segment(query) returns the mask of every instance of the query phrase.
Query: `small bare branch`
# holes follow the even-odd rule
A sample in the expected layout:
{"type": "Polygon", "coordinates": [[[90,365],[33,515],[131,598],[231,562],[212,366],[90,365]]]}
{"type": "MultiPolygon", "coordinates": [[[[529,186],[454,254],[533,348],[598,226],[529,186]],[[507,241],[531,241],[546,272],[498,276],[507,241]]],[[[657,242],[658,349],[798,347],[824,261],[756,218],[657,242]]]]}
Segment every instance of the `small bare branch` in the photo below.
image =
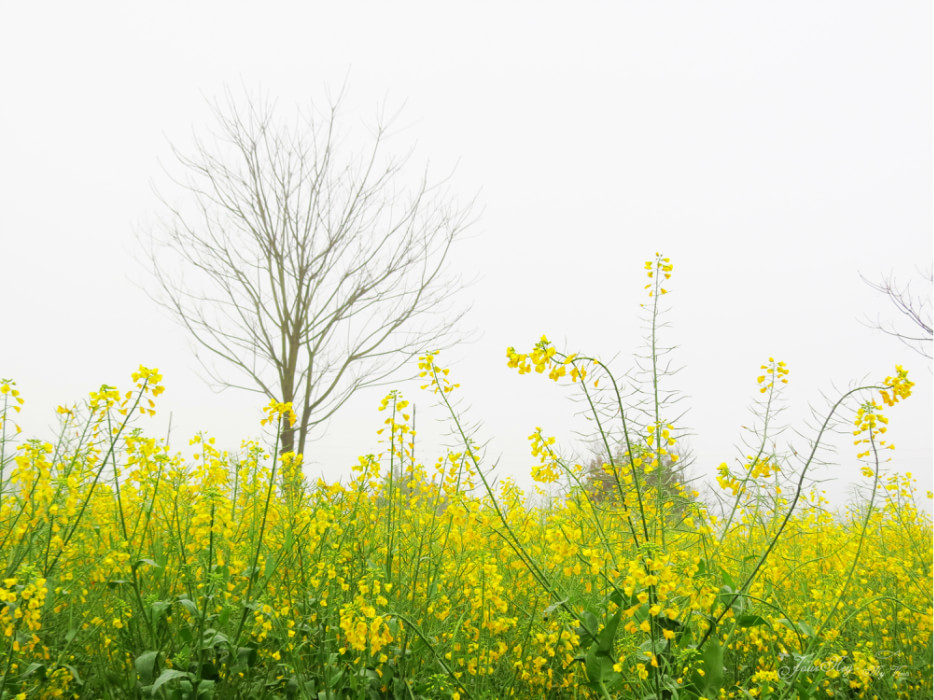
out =
{"type": "Polygon", "coordinates": [[[930,268],[925,272],[919,271],[922,289],[919,293],[912,289],[912,280],[901,285],[891,273],[877,282],[873,282],[860,274],[865,283],[888,298],[903,319],[908,321],[909,328],[905,329],[903,324],[897,324],[879,319],[866,321],[866,325],[895,337],[912,350],[930,359],[934,359],[932,352],[932,342],[934,335],[932,328],[932,303],[931,294],[934,283],[934,268],[930,268]]]}

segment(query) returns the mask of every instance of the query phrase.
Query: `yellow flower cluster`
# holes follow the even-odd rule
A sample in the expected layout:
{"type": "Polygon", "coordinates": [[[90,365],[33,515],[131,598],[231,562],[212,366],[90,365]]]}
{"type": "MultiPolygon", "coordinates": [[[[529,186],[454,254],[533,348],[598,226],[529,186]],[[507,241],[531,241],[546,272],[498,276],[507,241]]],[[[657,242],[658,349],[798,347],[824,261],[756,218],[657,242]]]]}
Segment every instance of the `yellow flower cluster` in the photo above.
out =
{"type": "MultiPolygon", "coordinates": [[[[852,433],[856,436],[867,435],[854,441],[854,445],[867,445],[871,447],[857,454],[857,458],[861,459],[871,455],[876,444],[879,449],[887,449],[894,450],[895,446],[883,440],[876,440],[877,436],[884,434],[887,430],[888,419],[881,412],[881,407],[873,401],[866,401],[858,410],[854,422],[855,429],[852,433]]],[[[868,468],[863,468],[864,474],[868,468]]],[[[873,473],[869,469],[870,476],[873,473]]]]}
{"type": "MultiPolygon", "coordinates": [[[[378,579],[360,581],[358,585],[358,593],[353,600],[341,607],[339,627],[342,631],[341,642],[346,645],[344,652],[347,648],[360,652],[383,657],[383,664],[388,658],[380,651],[394,640],[387,618],[377,613],[377,608],[368,601],[372,599],[380,608],[385,608],[389,600],[382,595],[382,585],[378,579]]],[[[387,584],[386,592],[391,592],[392,584],[387,584]]]]}
{"type": "Polygon", "coordinates": [[[295,425],[297,418],[292,406],[292,402],[282,402],[272,399],[263,410],[265,415],[261,420],[261,424],[265,425],[279,422],[285,419],[290,427],[295,425]]]}
{"type": "MultiPolygon", "coordinates": [[[[147,398],[147,406],[139,408],[142,413],[147,413],[151,416],[155,416],[154,403],[153,399],[159,396],[165,390],[162,384],[162,376],[158,369],[151,369],[144,366],[140,365],[139,369],[130,375],[141,395],[150,394],[150,398],[147,398]]],[[[128,400],[132,394],[127,394],[125,398],[128,400]]]]}
{"type": "Polygon", "coordinates": [[[746,488],[742,485],[742,481],[732,474],[726,462],[719,464],[718,471],[718,475],[716,479],[722,490],[730,490],[734,496],[744,492],[746,488]]]}
{"type": "Polygon", "coordinates": [[[767,478],[776,473],[781,471],[780,465],[775,459],[767,458],[756,458],[749,456],[750,466],[749,473],[754,478],[767,478]]]}
{"type": "MultiPolygon", "coordinates": [[[[11,398],[14,403],[9,407],[16,413],[20,413],[22,405],[24,401],[19,392],[14,381],[7,379],[0,379],[0,394],[3,398],[4,406],[5,410],[0,415],[0,430],[4,430],[7,420],[7,407],[11,398]]],[[[20,434],[21,428],[15,423],[13,423],[15,433],[20,434]]]]}
{"type": "Polygon", "coordinates": [[[883,383],[887,388],[881,391],[881,395],[884,403],[888,406],[892,406],[901,399],[909,398],[914,383],[908,379],[908,372],[901,366],[897,364],[895,376],[886,377],[883,383]]]}
{"type": "Polygon", "coordinates": [[[557,459],[551,447],[555,442],[555,437],[544,437],[541,427],[537,427],[534,433],[529,436],[532,457],[539,457],[539,464],[533,466],[531,472],[533,480],[540,483],[553,483],[560,478],[561,470],[557,459]]]}
{"type": "MultiPolygon", "coordinates": [[[[403,463],[413,458],[416,432],[409,422],[413,416],[406,412],[410,404],[408,400],[404,400],[400,392],[393,390],[382,400],[378,410],[385,411],[392,406],[392,414],[384,420],[384,424],[390,428],[390,447],[393,454],[403,463]]],[[[380,435],[384,433],[385,428],[376,431],[380,435]]]]}
{"type": "Polygon", "coordinates": [[[663,257],[660,253],[656,252],[654,260],[646,261],[644,267],[647,277],[653,281],[645,285],[644,289],[650,289],[649,296],[662,295],[667,294],[669,290],[661,286],[662,280],[669,280],[673,271],[673,266],[668,257],[663,257]]]}
{"type": "Polygon", "coordinates": [[[442,392],[446,394],[451,392],[459,386],[458,384],[452,384],[447,378],[449,371],[447,368],[441,368],[435,361],[435,357],[440,353],[435,352],[428,353],[420,357],[418,362],[419,376],[423,378],[428,378],[428,383],[420,387],[423,389],[431,388],[434,393],[442,392]]]}
{"type": "Polygon", "coordinates": [[[7,638],[14,652],[31,652],[40,641],[37,634],[42,627],[42,614],[48,591],[46,578],[33,576],[22,583],[18,577],[5,578],[0,589],[0,627],[3,631],[3,636],[7,638]]]}
{"type": "Polygon", "coordinates": [[[518,370],[520,375],[530,373],[533,369],[540,374],[547,372],[550,379],[557,381],[565,376],[570,376],[573,382],[585,379],[587,375],[587,368],[575,366],[576,354],[566,355],[559,353],[544,334],[539,341],[529,353],[519,353],[512,347],[507,348],[507,366],[518,370]],[[569,372],[567,366],[571,367],[569,372]]]}
{"type": "Polygon", "coordinates": [[[773,387],[776,380],[784,384],[788,383],[787,377],[789,371],[784,361],[775,362],[774,358],[770,357],[768,363],[761,366],[760,369],[766,370],[764,374],[757,377],[757,383],[761,385],[759,389],[760,393],[764,393],[773,387]]]}
{"type": "Polygon", "coordinates": [[[633,465],[642,466],[643,459],[647,459],[649,462],[645,473],[650,473],[660,465],[660,459],[667,457],[673,463],[677,463],[680,457],[667,449],[676,445],[676,441],[672,434],[675,427],[671,424],[658,425],[653,423],[646,426],[647,435],[645,439],[647,449],[640,452],[633,456],[633,465]]]}

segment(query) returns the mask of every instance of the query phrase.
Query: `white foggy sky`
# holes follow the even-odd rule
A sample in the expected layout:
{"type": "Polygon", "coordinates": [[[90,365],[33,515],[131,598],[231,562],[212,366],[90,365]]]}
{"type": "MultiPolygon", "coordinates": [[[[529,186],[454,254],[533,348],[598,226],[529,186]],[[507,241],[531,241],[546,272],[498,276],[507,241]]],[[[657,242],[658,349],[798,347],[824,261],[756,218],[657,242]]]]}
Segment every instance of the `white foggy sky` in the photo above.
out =
{"type": "MultiPolygon", "coordinates": [[[[151,187],[170,160],[167,142],[183,143],[210,125],[204,99],[243,85],[277,98],[281,107],[323,99],[346,81],[351,119],[369,118],[381,102],[403,107],[395,149],[417,144],[414,164],[429,162],[437,176],[456,168],[451,188],[466,200],[478,193],[478,221],[456,255],[456,269],[477,281],[464,294],[475,341],[440,356],[462,386],[461,392],[500,471],[528,483],[528,435],[538,424],[571,450],[576,403],[544,377],[519,377],[505,366],[505,346],[530,347],[543,332],[569,350],[620,357],[620,370],[639,346],[644,261],[660,250],[675,263],[667,340],[680,346],[674,359],[686,368],[671,384],[686,392],[698,474],[732,458],[755,391],[759,364],[772,355],[791,366],[788,418],[799,428],[808,403],[862,378],[880,379],[902,362],[917,384],[913,399],[890,412],[897,468],[917,474],[922,497],[931,486],[931,373],[924,359],[858,322],[865,315],[896,318],[859,276],[912,278],[932,260],[932,22],[930,2],[577,3],[572,7],[539,3],[271,3],[159,3],[143,9],[125,3],[8,5],[0,14],[0,252],[3,307],[0,376],[15,378],[28,402],[21,422],[27,432],[51,437],[54,406],[79,399],[104,382],[125,388],[139,363],[161,368],[167,387],[151,431],[163,435],[171,412],[176,449],[201,428],[230,449],[259,432],[260,397],[231,390],[217,395],[204,385],[184,332],[139,290],[146,277],[135,262],[135,234],[159,212],[151,187]]],[[[359,454],[377,451],[378,404],[387,389],[372,389],[356,397],[308,452],[309,474],[341,479],[359,454]]],[[[428,464],[439,454],[430,396],[399,382],[419,411],[419,457],[428,464]]],[[[859,472],[852,447],[843,445],[840,467],[822,474],[841,478],[835,492],[859,472]]]]}

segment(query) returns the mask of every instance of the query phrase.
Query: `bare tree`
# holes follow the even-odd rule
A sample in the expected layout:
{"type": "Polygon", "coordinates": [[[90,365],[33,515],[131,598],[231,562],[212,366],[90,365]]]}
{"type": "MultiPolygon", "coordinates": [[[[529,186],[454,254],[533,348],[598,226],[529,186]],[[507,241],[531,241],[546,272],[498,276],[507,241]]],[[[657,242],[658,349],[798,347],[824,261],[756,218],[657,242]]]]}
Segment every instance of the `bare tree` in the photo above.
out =
{"type": "Polygon", "coordinates": [[[452,247],[469,224],[471,203],[461,206],[447,193],[446,182],[429,183],[427,167],[412,177],[407,166],[412,152],[399,159],[384,153],[388,124],[379,118],[363,152],[345,153],[339,121],[340,97],[324,112],[300,112],[294,121],[279,120],[271,103],[251,97],[239,102],[228,92],[226,100],[210,105],[218,126],[207,141],[197,138],[190,155],[172,146],[182,175],[171,178],[181,189],[183,204],[176,205],[160,195],[166,214],[142,241],[157,284],[156,299],[173,313],[208,357],[197,356],[216,386],[245,388],[292,404],[299,421],[283,435],[282,450],[303,453],[310,430],[328,420],[357,390],[383,382],[416,355],[454,341],[454,328],[465,310],[451,309],[452,296],[462,285],[448,270],[452,247]]]}
{"type": "Polygon", "coordinates": [[[911,281],[900,285],[892,274],[882,278],[877,284],[860,275],[869,286],[886,296],[902,317],[908,321],[910,328],[906,329],[902,326],[891,323],[885,323],[880,320],[870,321],[868,325],[897,338],[914,351],[930,359],[934,359],[932,352],[932,339],[933,341],[931,294],[934,281],[934,267],[920,275],[924,289],[919,295],[912,290],[911,281]]]}

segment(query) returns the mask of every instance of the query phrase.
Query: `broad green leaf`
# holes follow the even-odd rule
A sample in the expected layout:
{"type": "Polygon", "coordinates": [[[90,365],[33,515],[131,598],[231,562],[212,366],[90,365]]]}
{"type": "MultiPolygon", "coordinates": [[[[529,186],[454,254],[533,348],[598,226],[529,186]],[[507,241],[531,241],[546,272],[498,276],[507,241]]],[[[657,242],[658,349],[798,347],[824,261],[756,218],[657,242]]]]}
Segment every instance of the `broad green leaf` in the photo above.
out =
{"type": "Polygon", "coordinates": [[[769,622],[760,616],[751,614],[739,616],[736,620],[737,624],[741,627],[749,627],[763,625],[770,626],[769,622]]]}
{"type": "Polygon", "coordinates": [[[581,613],[580,620],[581,625],[576,630],[576,631],[581,640],[581,646],[584,646],[591,641],[595,641],[598,627],[599,625],[598,620],[594,614],[588,611],[581,613]]]}
{"type": "Polygon", "coordinates": [[[613,648],[617,630],[620,620],[622,609],[618,607],[616,612],[610,619],[604,629],[600,631],[597,640],[599,651],[604,652],[611,652],[613,648]]]}
{"type": "Polygon", "coordinates": [[[171,606],[171,601],[154,601],[150,606],[152,622],[156,626],[162,619],[171,606]]]}
{"type": "Polygon", "coordinates": [[[596,616],[592,613],[586,610],[581,617],[581,622],[584,624],[585,628],[595,635],[599,626],[599,622],[596,616]]]}
{"type": "Polygon", "coordinates": [[[720,573],[722,578],[725,583],[731,590],[735,588],[735,584],[732,578],[728,572],[722,567],[720,567],[720,573]]]}
{"type": "Polygon", "coordinates": [[[593,683],[601,683],[613,672],[612,668],[613,664],[612,660],[599,652],[597,646],[593,645],[588,650],[585,656],[585,668],[589,681],[593,683]]]}
{"type": "Polygon", "coordinates": [[[256,663],[257,657],[257,652],[255,648],[251,647],[239,647],[237,651],[238,661],[247,667],[251,667],[256,663]]]}
{"type": "Polygon", "coordinates": [[[194,602],[186,598],[178,598],[177,602],[195,617],[198,617],[199,613],[197,606],[194,602]]]}
{"type": "Polygon", "coordinates": [[[154,683],[153,682],[151,693],[154,698],[160,688],[167,683],[173,680],[182,678],[187,679],[191,679],[191,674],[186,672],[175,669],[164,669],[154,683]]]}
{"type": "Polygon", "coordinates": [[[719,602],[726,606],[731,605],[731,603],[735,604],[739,599],[734,600],[736,592],[730,585],[725,585],[721,587],[718,597],[719,602]]]}
{"type": "Polygon", "coordinates": [[[204,648],[213,647],[218,644],[225,644],[230,642],[229,638],[224,634],[212,628],[208,628],[203,634],[202,642],[204,646],[204,648]]]}
{"type": "Polygon", "coordinates": [[[723,681],[723,651],[718,637],[714,633],[709,639],[703,650],[702,658],[705,674],[704,679],[705,687],[709,690],[718,690],[723,681]]]}
{"type": "Polygon", "coordinates": [[[206,680],[202,679],[198,685],[197,698],[209,700],[215,696],[215,680],[206,680]]]}
{"type": "Polygon", "coordinates": [[[137,657],[134,662],[134,666],[143,684],[147,685],[153,682],[156,672],[158,661],[159,651],[148,651],[137,657]]]}
{"type": "Polygon", "coordinates": [[[344,670],[342,669],[335,674],[327,679],[327,683],[329,688],[335,688],[344,675],[344,670]]]}
{"type": "Polygon", "coordinates": [[[667,617],[663,616],[658,616],[657,621],[658,625],[664,629],[674,631],[678,631],[684,628],[681,622],[677,620],[673,620],[667,617]]]}
{"type": "Polygon", "coordinates": [[[42,678],[44,679],[46,674],[45,671],[45,664],[39,663],[34,662],[29,665],[22,674],[21,678],[25,678],[34,674],[38,674],[42,678]]]}
{"type": "Polygon", "coordinates": [[[644,659],[647,658],[643,652],[651,652],[656,655],[659,655],[663,651],[667,644],[667,640],[663,638],[659,638],[654,640],[648,639],[639,645],[640,659],[644,659]]]}
{"type": "Polygon", "coordinates": [[[264,567],[264,577],[267,581],[271,578],[276,569],[277,563],[278,563],[275,557],[270,557],[266,559],[264,567]]]}

